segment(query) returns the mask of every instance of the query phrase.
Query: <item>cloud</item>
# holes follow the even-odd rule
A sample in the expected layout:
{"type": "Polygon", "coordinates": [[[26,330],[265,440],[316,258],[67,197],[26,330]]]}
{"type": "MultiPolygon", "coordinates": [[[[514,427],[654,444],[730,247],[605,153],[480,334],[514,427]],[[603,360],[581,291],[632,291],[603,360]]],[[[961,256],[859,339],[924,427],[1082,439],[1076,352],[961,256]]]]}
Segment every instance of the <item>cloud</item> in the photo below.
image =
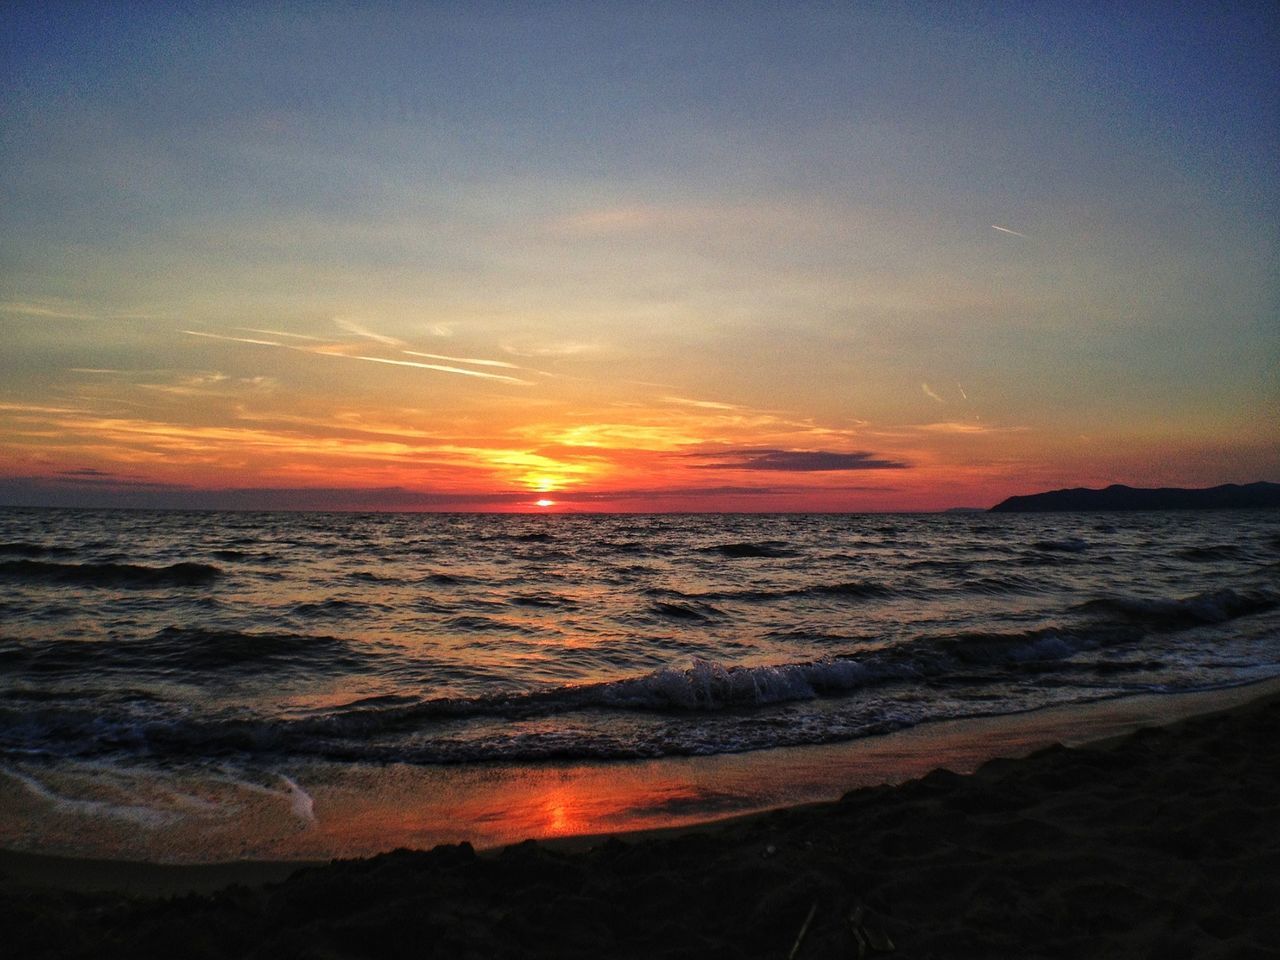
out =
{"type": "Polygon", "coordinates": [[[730,411],[740,409],[737,405],[714,401],[699,400],[673,396],[664,396],[660,398],[663,402],[703,409],[730,411]]]}
{"type": "Polygon", "coordinates": [[[0,304],[0,312],[23,315],[45,319],[90,320],[97,319],[97,315],[76,310],[58,303],[40,303],[7,301],[0,304]]]}
{"type": "Polygon", "coordinates": [[[570,447],[646,450],[669,450],[701,443],[703,439],[696,432],[673,424],[595,423],[561,428],[536,425],[519,432],[541,442],[570,447]]]}
{"type": "Polygon", "coordinates": [[[267,510],[416,510],[443,509],[469,505],[477,507],[530,502],[529,491],[442,493],[412,491],[401,487],[360,488],[256,488],[200,489],[179,485],[93,478],[0,478],[0,504],[19,506],[52,506],[135,507],[160,509],[267,510]]]}
{"type": "Polygon", "coordinates": [[[234,342],[240,342],[258,345],[277,346],[283,346],[279,342],[275,341],[238,337],[234,337],[198,331],[188,330],[181,331],[185,334],[197,337],[234,342]]]}
{"type": "Polygon", "coordinates": [[[350,333],[390,346],[401,347],[405,346],[404,342],[395,338],[377,333],[365,327],[356,321],[344,318],[335,318],[334,323],[340,328],[350,333]]]}
{"type": "Polygon", "coordinates": [[[276,330],[244,327],[240,327],[239,330],[246,332],[264,334],[264,335],[281,337],[318,342],[323,342],[321,338],[307,335],[276,330]]]}
{"type": "Polygon", "coordinates": [[[548,343],[515,343],[507,342],[501,344],[502,349],[509,353],[517,356],[541,358],[548,357],[571,357],[591,353],[599,352],[602,348],[599,344],[582,342],[561,341],[548,343]]]}
{"type": "Polygon", "coordinates": [[[1029,428],[1020,426],[1003,427],[976,422],[960,421],[944,421],[935,423],[916,425],[910,429],[941,434],[967,434],[971,435],[982,434],[1026,432],[1029,428]]]}
{"type": "Polygon", "coordinates": [[[0,402],[0,412],[12,413],[20,415],[35,414],[82,414],[87,411],[74,408],[27,404],[5,403],[0,402]]]}
{"type": "Polygon", "coordinates": [[[134,474],[119,474],[94,468],[79,468],[58,471],[45,482],[52,484],[66,484],[99,488],[135,490],[170,490],[183,489],[180,485],[151,481],[134,474]]]}
{"type": "Polygon", "coordinates": [[[532,385],[531,381],[509,376],[437,364],[424,363],[361,355],[353,355],[349,358],[371,362],[429,370],[473,377],[509,382],[524,385],[532,385]]]}
{"type": "MultiPolygon", "coordinates": [[[[344,358],[421,369],[532,386],[533,382],[515,377],[447,365],[354,354],[345,351],[358,347],[353,344],[294,345],[271,340],[231,336],[192,330],[182,330],[187,335],[217,340],[277,347],[293,351],[323,356],[344,358]]],[[[403,350],[402,354],[431,358],[450,360],[455,362],[517,370],[525,369],[504,361],[460,358],[403,350]]],[[[335,320],[338,325],[375,341],[400,346],[401,342],[369,331],[351,321],[335,320]]],[[[317,339],[301,335],[272,332],[276,335],[307,340],[317,339]]]]}
{"type": "Polygon", "coordinates": [[[473,365],[488,366],[517,370],[524,368],[508,362],[496,360],[473,358],[465,358],[421,352],[412,350],[401,351],[406,355],[473,365]]]}
{"type": "Polygon", "coordinates": [[[1027,238],[1027,235],[1018,231],[999,225],[992,224],[991,227],[993,230],[1023,238],[1027,238]]]}
{"type": "Polygon", "coordinates": [[[923,393],[939,403],[945,403],[945,400],[930,387],[928,383],[922,383],[921,386],[923,393]]]}
{"type": "Polygon", "coordinates": [[[714,457],[718,462],[697,465],[695,469],[729,469],[798,472],[851,471],[882,469],[904,469],[910,467],[908,463],[876,458],[873,453],[862,451],[853,452],[807,451],[772,449],[743,449],[715,455],[699,454],[690,456],[714,457]]]}

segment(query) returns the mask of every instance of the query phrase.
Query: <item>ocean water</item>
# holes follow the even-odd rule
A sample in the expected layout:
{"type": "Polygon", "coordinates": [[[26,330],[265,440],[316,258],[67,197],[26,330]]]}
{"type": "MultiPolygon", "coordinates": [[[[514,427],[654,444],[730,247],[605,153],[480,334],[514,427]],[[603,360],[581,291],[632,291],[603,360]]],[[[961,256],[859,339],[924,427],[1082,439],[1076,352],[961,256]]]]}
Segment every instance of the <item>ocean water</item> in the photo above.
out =
{"type": "MultiPolygon", "coordinates": [[[[1280,514],[1272,512],[878,515],[644,515],[580,516],[146,512],[0,509],[0,775],[0,794],[86,816],[101,812],[147,824],[155,804],[112,802],[85,786],[201,772],[286,803],[301,822],[316,817],[305,778],[320,770],[428,767],[476,774],[490,768],[591,761],[625,765],[653,757],[706,757],[868,738],[935,720],[1011,713],[1144,692],[1164,693],[1229,686],[1280,674],[1280,514]]],[[[216,803],[193,776],[163,804],[162,819],[216,803]]]]}

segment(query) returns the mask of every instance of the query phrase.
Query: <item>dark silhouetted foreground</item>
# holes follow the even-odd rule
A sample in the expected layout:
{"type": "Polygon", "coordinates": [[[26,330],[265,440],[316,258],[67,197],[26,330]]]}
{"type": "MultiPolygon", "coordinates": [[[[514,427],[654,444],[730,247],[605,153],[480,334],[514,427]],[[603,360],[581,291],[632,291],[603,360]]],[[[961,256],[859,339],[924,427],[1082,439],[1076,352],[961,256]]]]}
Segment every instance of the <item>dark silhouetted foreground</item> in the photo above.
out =
{"type": "Polygon", "coordinates": [[[531,842],[479,857],[465,844],[302,870],[279,885],[163,900],[20,887],[10,880],[0,904],[7,957],[535,957],[844,958],[890,956],[951,958],[1030,957],[1276,957],[1280,929],[1280,701],[1274,698],[1086,749],[1051,748],[1024,760],[994,761],[967,778],[940,771],[904,786],[856,791],[835,804],[785,811],[703,832],[626,842],[613,840],[584,853],[561,853],[531,842]]]}

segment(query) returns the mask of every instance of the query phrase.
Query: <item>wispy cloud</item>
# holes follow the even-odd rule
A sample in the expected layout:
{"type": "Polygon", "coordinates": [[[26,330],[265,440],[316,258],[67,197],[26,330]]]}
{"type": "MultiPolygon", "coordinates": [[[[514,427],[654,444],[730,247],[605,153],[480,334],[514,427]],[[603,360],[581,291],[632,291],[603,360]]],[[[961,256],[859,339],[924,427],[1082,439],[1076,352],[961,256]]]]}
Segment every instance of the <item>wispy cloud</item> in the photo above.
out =
{"type": "Polygon", "coordinates": [[[501,344],[501,348],[507,353],[518,356],[541,358],[546,357],[569,357],[598,352],[602,349],[599,344],[583,342],[562,341],[546,343],[519,343],[505,342],[501,344]]]}
{"type": "Polygon", "coordinates": [[[6,403],[0,403],[0,412],[8,412],[22,414],[79,414],[87,412],[79,409],[41,405],[6,403]]]}
{"type": "Polygon", "coordinates": [[[466,358],[415,351],[406,349],[402,351],[406,355],[473,365],[486,366],[517,370],[524,369],[515,364],[497,360],[474,358],[466,358]]]}
{"type": "MultiPolygon", "coordinates": [[[[275,340],[231,336],[204,331],[182,330],[187,335],[223,341],[277,347],[298,352],[427,370],[455,375],[527,385],[534,385],[531,381],[512,376],[464,368],[447,364],[427,363],[347,352],[356,347],[352,344],[332,343],[308,336],[243,328],[237,328],[274,335],[316,341],[315,345],[282,343],[275,340]]],[[[518,370],[527,369],[504,361],[446,356],[407,350],[400,350],[406,355],[491,367],[518,370]]],[[[338,324],[344,328],[378,342],[397,345],[402,342],[369,331],[351,321],[337,320],[338,324]]]]}
{"type": "Polygon", "coordinates": [[[845,452],[768,449],[744,449],[715,454],[690,454],[689,456],[710,457],[717,462],[696,465],[695,469],[728,469],[797,472],[854,471],[884,469],[906,469],[909,463],[877,458],[874,454],[865,451],[845,452]]]}
{"type": "Polygon", "coordinates": [[[381,334],[369,329],[357,321],[346,318],[335,318],[334,323],[340,328],[361,337],[389,346],[402,347],[407,344],[396,338],[381,334]]]}
{"type": "MultiPolygon", "coordinates": [[[[509,382],[524,385],[533,385],[531,381],[505,375],[496,374],[439,364],[433,364],[362,355],[350,355],[351,359],[398,366],[430,370],[465,376],[509,382]]],[[[331,354],[338,357],[340,354],[331,354]]]]}
{"type": "Polygon", "coordinates": [[[233,342],[240,342],[258,345],[273,346],[279,347],[283,345],[276,341],[239,337],[235,337],[201,331],[183,330],[183,333],[191,336],[233,342]]]}
{"type": "Polygon", "coordinates": [[[1016,230],[1000,225],[992,224],[991,229],[1007,234],[1023,238],[1027,238],[1027,235],[1016,230]]]}
{"type": "Polygon", "coordinates": [[[54,302],[22,302],[8,301],[0,303],[0,313],[8,313],[50,319],[83,320],[96,319],[96,315],[78,310],[72,307],[54,302]]]}
{"type": "Polygon", "coordinates": [[[570,447],[662,451],[685,447],[702,442],[702,436],[677,424],[592,423],[575,425],[565,428],[556,428],[538,425],[519,431],[524,435],[547,443],[570,447]]]}
{"type": "Polygon", "coordinates": [[[265,329],[245,327],[240,327],[236,329],[246,332],[255,333],[271,336],[317,342],[324,342],[321,338],[313,336],[269,329],[265,329]]]}
{"type": "Polygon", "coordinates": [[[175,485],[162,482],[150,481],[143,477],[133,474],[120,474],[92,468],[82,468],[58,471],[53,477],[49,478],[49,482],[70,484],[84,486],[114,488],[125,487],[130,489],[163,490],[175,489],[175,485]]]}
{"type": "Polygon", "coordinates": [[[931,433],[946,434],[968,434],[972,435],[985,434],[1026,432],[1029,428],[1021,426],[1000,426],[974,421],[945,421],[914,426],[912,429],[931,433]]]}
{"type": "Polygon", "coordinates": [[[922,392],[927,396],[939,403],[945,403],[944,399],[930,387],[930,386],[927,382],[921,384],[922,392]]]}
{"type": "Polygon", "coordinates": [[[721,402],[692,399],[674,396],[664,396],[660,398],[663,402],[703,409],[730,411],[740,409],[735,405],[721,402]]]}

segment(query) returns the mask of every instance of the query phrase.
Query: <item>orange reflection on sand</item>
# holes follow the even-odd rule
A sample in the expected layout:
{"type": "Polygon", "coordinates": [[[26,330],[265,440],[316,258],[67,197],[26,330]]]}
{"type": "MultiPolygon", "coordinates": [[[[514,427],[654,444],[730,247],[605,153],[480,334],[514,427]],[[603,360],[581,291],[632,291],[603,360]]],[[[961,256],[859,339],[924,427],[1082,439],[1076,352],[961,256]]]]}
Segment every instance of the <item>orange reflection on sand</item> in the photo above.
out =
{"type": "Polygon", "coordinates": [[[731,782],[711,790],[706,779],[715,769],[700,769],[678,760],[629,764],[576,764],[566,767],[495,767],[463,769],[401,766],[384,767],[366,789],[346,789],[326,794],[318,806],[317,821],[307,833],[294,838],[294,855],[306,855],[309,848],[328,857],[336,851],[363,855],[393,846],[431,847],[439,843],[469,840],[482,849],[535,838],[587,836],[674,826],[741,811],[741,806],[724,801],[735,790],[731,782]]]}

